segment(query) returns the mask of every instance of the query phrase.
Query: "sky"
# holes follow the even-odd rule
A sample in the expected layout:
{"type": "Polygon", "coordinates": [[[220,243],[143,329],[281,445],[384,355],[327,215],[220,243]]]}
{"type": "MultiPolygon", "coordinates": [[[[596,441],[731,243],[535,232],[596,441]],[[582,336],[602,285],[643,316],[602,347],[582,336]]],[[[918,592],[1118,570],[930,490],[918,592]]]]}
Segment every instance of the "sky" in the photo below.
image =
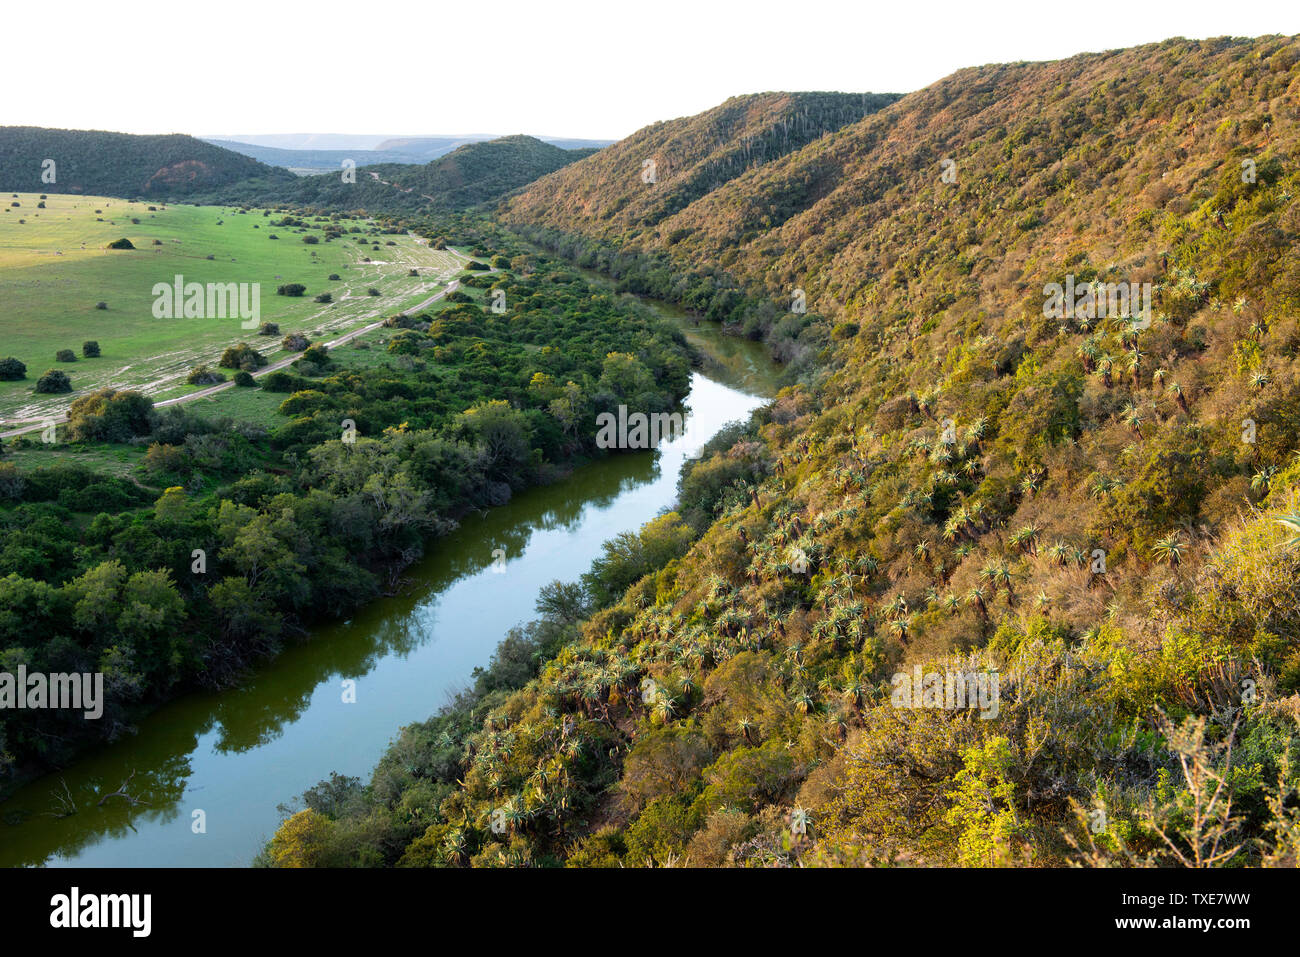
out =
{"type": "Polygon", "coordinates": [[[1105,0],[1073,4],[1068,19],[1051,0],[992,2],[829,0],[689,0],[442,0],[354,2],[139,0],[115,4],[72,0],[61,4],[9,3],[0,16],[6,40],[0,63],[0,124],[205,135],[323,132],[384,135],[495,133],[617,139],[653,122],[702,112],[733,95],[774,90],[911,92],[965,66],[1019,60],[1043,60],[1184,36],[1300,34],[1300,0],[1145,2],[1105,0]]]}

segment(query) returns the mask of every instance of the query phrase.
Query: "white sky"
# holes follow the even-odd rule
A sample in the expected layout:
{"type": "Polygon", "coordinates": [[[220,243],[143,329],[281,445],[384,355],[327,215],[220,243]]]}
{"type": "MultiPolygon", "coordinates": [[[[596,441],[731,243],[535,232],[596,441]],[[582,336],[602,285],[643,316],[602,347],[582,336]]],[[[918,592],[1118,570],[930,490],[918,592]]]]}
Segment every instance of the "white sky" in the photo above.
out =
{"type": "Polygon", "coordinates": [[[909,92],[963,67],[1001,61],[1047,59],[1183,36],[1300,34],[1300,0],[1237,0],[1032,2],[812,0],[721,2],[706,0],[382,0],[283,4],[282,0],[127,0],[6,3],[0,71],[0,125],[28,125],[196,135],[325,132],[366,134],[515,133],[615,139],[651,122],[700,112],[735,94],[773,90],[909,92]]]}

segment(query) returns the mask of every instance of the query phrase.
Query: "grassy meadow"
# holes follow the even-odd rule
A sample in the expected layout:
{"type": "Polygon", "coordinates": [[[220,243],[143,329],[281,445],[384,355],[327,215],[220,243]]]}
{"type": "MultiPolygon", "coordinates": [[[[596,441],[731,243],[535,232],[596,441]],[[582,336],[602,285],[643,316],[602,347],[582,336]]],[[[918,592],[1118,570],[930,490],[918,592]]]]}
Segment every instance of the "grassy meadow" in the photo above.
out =
{"type": "Polygon", "coordinates": [[[184,381],[195,364],[215,365],[224,348],[246,340],[275,361],[283,334],[302,333],[313,339],[333,336],[426,301],[460,268],[457,257],[404,235],[382,235],[370,220],[341,221],[345,236],[326,242],[320,229],[329,223],[310,221],[311,228],[272,226],[283,214],[218,207],[177,206],[99,197],[6,193],[0,215],[0,357],[13,356],[27,365],[27,379],[0,383],[0,425],[59,415],[77,395],[107,386],[135,388],[162,399],[198,389],[184,381]],[[153,285],[172,282],[177,274],[187,283],[260,283],[260,319],[280,325],[281,337],[264,337],[240,328],[240,319],[155,319],[153,285]],[[50,397],[32,392],[38,376],[51,367],[69,374],[74,392],[50,397]],[[300,299],[274,295],[277,286],[301,282],[308,290],[300,299]],[[85,359],[80,348],[85,340],[98,341],[102,355],[85,359]],[[125,236],[135,250],[109,250],[108,244],[125,236]],[[76,362],[55,362],[59,349],[73,350],[76,362]],[[331,292],[333,303],[316,303],[315,295],[331,292]],[[312,246],[302,241],[308,233],[321,240],[312,246]]]}

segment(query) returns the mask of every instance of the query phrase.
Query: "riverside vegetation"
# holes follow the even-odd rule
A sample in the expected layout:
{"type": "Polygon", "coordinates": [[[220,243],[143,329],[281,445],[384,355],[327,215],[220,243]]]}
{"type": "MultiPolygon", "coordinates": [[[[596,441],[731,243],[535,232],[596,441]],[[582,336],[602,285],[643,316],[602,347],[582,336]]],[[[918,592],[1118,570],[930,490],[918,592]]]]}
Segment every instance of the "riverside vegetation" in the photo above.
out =
{"type": "Polygon", "coordinates": [[[623,405],[653,411],[672,411],[689,388],[691,355],[678,331],[543,257],[475,249],[497,271],[466,274],[459,290],[422,313],[393,315],[382,328],[333,351],[311,343],[290,368],[251,378],[261,362],[256,339],[210,358],[275,402],[266,421],[179,406],[160,410],[137,391],[106,389],[77,398],[54,445],[32,435],[7,444],[0,462],[0,667],[7,671],[104,672],[107,706],[100,722],[80,722],[59,711],[0,711],[0,756],[5,771],[20,775],[62,761],[91,738],[111,739],[128,729],[132,713],[190,687],[224,685],[320,620],[338,618],[401,583],[401,573],[467,509],[497,506],[528,485],[557,480],[572,465],[606,453],[595,445],[597,415],[623,405]],[[499,315],[486,300],[489,290],[503,292],[509,309],[499,315]]]}
{"type": "Polygon", "coordinates": [[[778,131],[800,104],[784,94],[742,99],[703,116],[656,125],[505,198],[496,220],[633,290],[667,298],[773,345],[797,379],[769,406],[719,440],[683,480],[680,510],[611,547],[586,580],[547,590],[536,622],[511,635],[459,702],[399,736],[369,781],[335,777],[303,795],[264,853],[272,865],[813,865],[874,864],[1295,865],[1300,846],[1295,787],[1300,783],[1300,549],[1296,548],[1300,361],[1297,165],[1300,51],[1294,38],[1166,43],[1056,62],[971,68],[797,147],[676,185],[665,167],[688,174],[726,116],[778,131]],[[964,708],[900,708],[891,703],[891,675],[922,671],[998,674],[1001,709],[992,721],[964,708]],[[1044,286],[1152,282],[1154,316],[1044,315],[1044,286]],[[620,593],[607,574],[622,567],[633,581],[620,593]],[[657,159],[658,183],[641,179],[643,159],[657,159]],[[794,288],[806,294],[806,312],[790,309],[794,288]]]}

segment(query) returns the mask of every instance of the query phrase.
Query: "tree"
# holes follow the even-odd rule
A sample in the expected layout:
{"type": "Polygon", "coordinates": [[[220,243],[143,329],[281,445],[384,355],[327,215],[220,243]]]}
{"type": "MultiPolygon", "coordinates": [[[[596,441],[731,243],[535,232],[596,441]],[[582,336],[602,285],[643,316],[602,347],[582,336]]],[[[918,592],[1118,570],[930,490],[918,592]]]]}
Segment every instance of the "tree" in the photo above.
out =
{"type": "Polygon", "coordinates": [[[525,416],[504,400],[494,400],[472,407],[460,416],[460,424],[484,451],[488,473],[499,480],[515,484],[522,479],[522,471],[530,457],[528,422],[525,416]]]}
{"type": "Polygon", "coordinates": [[[242,369],[250,372],[268,364],[268,360],[259,352],[251,347],[246,343],[241,342],[234,346],[227,348],[223,353],[218,364],[222,368],[242,369]]]}
{"type": "Polygon", "coordinates": [[[68,436],[73,441],[127,442],[137,437],[150,434],[155,424],[153,401],[138,391],[105,389],[74,400],[69,409],[68,436]]]}
{"type": "Polygon", "coordinates": [[[207,385],[218,384],[226,381],[226,377],[223,373],[211,369],[205,365],[201,365],[194,368],[187,377],[187,383],[194,385],[207,385]]]}
{"type": "Polygon", "coordinates": [[[280,825],[267,848],[269,861],[274,867],[291,868],[301,868],[315,866],[333,827],[332,821],[317,811],[306,809],[295,814],[280,825]]]}
{"type": "Polygon", "coordinates": [[[68,376],[60,370],[49,369],[37,381],[34,391],[38,393],[50,394],[65,393],[72,391],[72,385],[68,376]]]}
{"type": "Polygon", "coordinates": [[[591,612],[583,587],[577,583],[566,583],[555,580],[541,587],[535,606],[536,611],[546,619],[567,625],[576,624],[586,618],[591,612]]]}

